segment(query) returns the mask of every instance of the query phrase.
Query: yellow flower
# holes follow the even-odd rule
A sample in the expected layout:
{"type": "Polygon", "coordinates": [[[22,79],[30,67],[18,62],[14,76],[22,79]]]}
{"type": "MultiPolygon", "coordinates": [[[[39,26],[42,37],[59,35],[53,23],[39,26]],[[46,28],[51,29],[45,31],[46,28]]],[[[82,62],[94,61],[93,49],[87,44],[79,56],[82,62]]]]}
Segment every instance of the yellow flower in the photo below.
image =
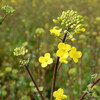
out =
{"type": "Polygon", "coordinates": [[[50,53],[46,53],[44,56],[43,58],[43,56],[39,57],[39,62],[40,62],[42,67],[44,68],[45,67],[49,64],[53,63],[53,59],[51,58],[50,57],[50,53]]]}
{"type": "Polygon", "coordinates": [[[64,63],[68,64],[67,63],[69,62],[65,60],[67,59],[69,54],[68,55],[68,51],[72,48],[71,47],[69,44],[59,43],[58,45],[58,49],[56,53],[57,56],[60,57],[59,62],[64,63]]]}
{"type": "Polygon", "coordinates": [[[68,52],[71,48],[72,47],[68,44],[60,43],[58,45],[58,51],[56,53],[57,56],[60,57],[67,58],[68,56],[68,52]]]}
{"type": "Polygon", "coordinates": [[[54,27],[52,28],[54,29],[50,29],[51,35],[58,36],[62,35],[61,34],[62,29],[56,26],[54,27]]]}
{"type": "Polygon", "coordinates": [[[61,100],[67,98],[67,95],[62,94],[64,93],[64,92],[62,88],[59,88],[57,91],[53,92],[53,96],[57,99],[55,100],[61,100]]]}
{"type": "Polygon", "coordinates": [[[82,52],[78,51],[77,52],[75,47],[72,47],[70,52],[69,53],[70,57],[73,58],[73,59],[76,64],[78,62],[78,58],[81,58],[82,54],[82,52]]]}

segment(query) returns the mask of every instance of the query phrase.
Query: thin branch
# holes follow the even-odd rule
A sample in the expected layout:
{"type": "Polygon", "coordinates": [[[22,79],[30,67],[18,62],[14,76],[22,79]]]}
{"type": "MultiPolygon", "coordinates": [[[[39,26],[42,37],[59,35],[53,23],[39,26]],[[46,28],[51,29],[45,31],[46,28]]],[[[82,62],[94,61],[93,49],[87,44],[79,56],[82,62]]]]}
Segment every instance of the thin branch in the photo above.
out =
{"type": "Polygon", "coordinates": [[[33,77],[32,76],[30,71],[29,70],[28,66],[26,64],[25,66],[27,71],[30,77],[36,88],[42,100],[45,100],[40,91],[33,77]]]}
{"type": "MultiPolygon", "coordinates": [[[[100,80],[100,78],[94,82],[91,87],[92,89],[100,80]]],[[[83,99],[87,94],[87,92],[86,92],[81,96],[80,100],[84,100],[83,99]]]]}
{"type": "Polygon", "coordinates": [[[5,19],[6,18],[8,14],[6,14],[0,22],[1,25],[5,19]]]}
{"type": "MultiPolygon", "coordinates": [[[[53,100],[53,93],[55,88],[56,76],[58,67],[59,61],[59,57],[57,57],[56,62],[56,64],[54,68],[53,78],[52,85],[51,96],[51,100],[53,100]]],[[[66,42],[65,41],[67,34],[67,32],[64,36],[63,40],[62,41],[62,42],[66,42]]]]}

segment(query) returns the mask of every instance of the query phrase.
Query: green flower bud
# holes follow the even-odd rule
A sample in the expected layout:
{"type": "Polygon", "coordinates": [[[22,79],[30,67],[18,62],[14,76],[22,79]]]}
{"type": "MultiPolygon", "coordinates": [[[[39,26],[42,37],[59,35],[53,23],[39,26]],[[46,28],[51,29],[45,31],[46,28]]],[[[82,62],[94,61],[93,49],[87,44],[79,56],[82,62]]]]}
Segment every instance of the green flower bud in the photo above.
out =
{"type": "Polygon", "coordinates": [[[13,53],[15,57],[16,56],[22,56],[20,55],[24,56],[27,52],[28,54],[28,49],[24,49],[26,48],[22,46],[23,47],[17,47],[15,48],[13,53]]]}
{"type": "Polygon", "coordinates": [[[15,12],[15,11],[12,7],[7,5],[8,6],[3,6],[1,9],[5,11],[6,13],[11,14],[15,12]]]}
{"type": "Polygon", "coordinates": [[[64,29],[64,33],[67,33],[69,31],[65,30],[64,29]]]}
{"type": "Polygon", "coordinates": [[[55,19],[53,19],[53,22],[56,24],[60,23],[55,19]]]}

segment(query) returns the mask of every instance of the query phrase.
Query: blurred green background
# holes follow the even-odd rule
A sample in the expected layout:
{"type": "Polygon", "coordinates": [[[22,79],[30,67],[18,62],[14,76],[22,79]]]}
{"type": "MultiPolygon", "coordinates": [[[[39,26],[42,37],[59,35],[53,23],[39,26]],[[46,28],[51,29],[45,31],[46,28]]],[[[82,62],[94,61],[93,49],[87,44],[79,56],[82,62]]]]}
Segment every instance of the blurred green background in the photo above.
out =
{"type": "MultiPolygon", "coordinates": [[[[26,43],[26,48],[28,49],[30,54],[32,54],[32,59],[30,65],[30,69],[32,73],[32,74],[39,86],[42,93],[46,100],[50,100],[51,83],[52,83],[53,68],[55,64],[55,52],[57,51],[57,44],[59,43],[59,39],[55,38],[56,37],[51,36],[49,31],[54,25],[52,21],[52,19],[56,18],[56,17],[61,15],[62,11],[73,10],[77,11],[79,14],[85,17],[86,30],[87,31],[82,34],[78,34],[75,42],[68,41],[68,43],[70,43],[83,53],[82,60],[81,58],[77,65],[72,61],[66,65],[67,64],[61,64],[58,70],[56,84],[56,90],[60,87],[64,89],[65,93],[65,94],[69,95],[67,100],[79,100],[79,99],[83,93],[84,89],[85,91],[87,87],[87,85],[91,83],[91,75],[94,73],[100,74],[100,0],[0,0],[0,7],[1,7],[5,5],[9,5],[13,7],[16,11],[13,15],[14,16],[8,16],[4,22],[0,26],[0,100],[34,100],[34,97],[36,100],[40,100],[40,98],[38,94],[29,77],[28,74],[23,66],[20,66],[18,58],[13,56],[13,51],[15,47],[22,46],[24,42],[25,45],[26,43]],[[44,69],[42,68],[41,67],[38,61],[39,56],[45,54],[43,53],[50,52],[53,57],[54,60],[54,64],[51,65],[44,69]],[[43,34],[39,35],[39,30],[41,34],[41,29],[43,33],[43,34]]],[[[96,92],[94,96],[87,95],[84,99],[85,100],[100,100],[100,82],[97,86],[96,92]]],[[[4,16],[5,14],[1,9],[0,11],[0,15],[4,16]]]]}

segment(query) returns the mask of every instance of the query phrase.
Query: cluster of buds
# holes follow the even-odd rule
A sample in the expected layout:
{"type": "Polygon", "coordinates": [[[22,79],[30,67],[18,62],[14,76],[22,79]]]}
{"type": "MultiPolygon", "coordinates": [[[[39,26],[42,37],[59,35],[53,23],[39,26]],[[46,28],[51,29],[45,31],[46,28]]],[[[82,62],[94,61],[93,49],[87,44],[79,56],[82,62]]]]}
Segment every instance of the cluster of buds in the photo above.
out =
{"type": "Polygon", "coordinates": [[[20,64],[23,65],[25,65],[29,63],[29,60],[20,60],[20,64]]]}
{"type": "Polygon", "coordinates": [[[59,17],[56,18],[58,19],[53,19],[53,22],[59,26],[56,26],[52,29],[50,30],[51,34],[52,35],[57,36],[61,36],[61,31],[59,31],[56,29],[54,28],[57,27],[62,30],[62,31],[65,35],[66,32],[68,37],[71,41],[75,41],[75,38],[72,36],[76,33],[86,32],[85,31],[85,29],[83,24],[82,24],[84,20],[82,16],[80,15],[78,15],[77,11],[69,10],[67,12],[63,11],[61,16],[59,17]]]}
{"type": "Polygon", "coordinates": [[[39,35],[46,33],[44,32],[46,31],[42,28],[38,28],[34,31],[39,35]]]}
{"type": "Polygon", "coordinates": [[[58,22],[59,23],[66,28],[72,28],[76,27],[76,26],[84,21],[83,17],[77,14],[77,12],[72,10],[68,10],[67,12],[63,11],[61,16],[56,18],[58,19],[57,20],[53,20],[54,22],[58,22]]]}
{"type": "Polygon", "coordinates": [[[12,7],[7,5],[8,6],[3,6],[1,9],[5,11],[5,12],[9,14],[13,14],[15,11],[12,7]]]}
{"type": "Polygon", "coordinates": [[[20,55],[24,56],[27,52],[28,54],[28,50],[24,47],[23,46],[21,47],[17,47],[15,48],[13,53],[15,57],[16,56],[22,56],[20,55]]]}

